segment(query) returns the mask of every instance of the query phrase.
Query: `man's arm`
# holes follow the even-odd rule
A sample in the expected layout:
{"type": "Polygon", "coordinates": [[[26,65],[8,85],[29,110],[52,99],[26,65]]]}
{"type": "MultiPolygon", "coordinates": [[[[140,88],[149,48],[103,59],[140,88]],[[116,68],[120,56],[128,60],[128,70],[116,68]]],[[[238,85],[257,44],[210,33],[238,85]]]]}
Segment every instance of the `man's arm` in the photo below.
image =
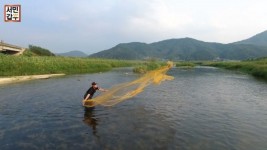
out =
{"type": "Polygon", "coordinates": [[[109,90],[107,90],[102,88],[99,88],[99,91],[105,92],[109,90]]]}
{"type": "Polygon", "coordinates": [[[88,94],[85,99],[85,101],[86,99],[87,101],[90,96],[90,94],[88,94]]]}

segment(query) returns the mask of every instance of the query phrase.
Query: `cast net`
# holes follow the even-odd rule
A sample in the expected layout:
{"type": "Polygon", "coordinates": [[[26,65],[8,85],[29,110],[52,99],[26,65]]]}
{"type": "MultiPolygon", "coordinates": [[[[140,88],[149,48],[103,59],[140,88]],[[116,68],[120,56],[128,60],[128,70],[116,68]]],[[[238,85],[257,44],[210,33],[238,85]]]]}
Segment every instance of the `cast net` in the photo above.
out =
{"type": "Polygon", "coordinates": [[[83,105],[87,107],[92,107],[98,105],[108,106],[112,106],[117,104],[123,101],[131,98],[137,95],[143,91],[149,85],[153,83],[159,85],[162,81],[169,80],[175,79],[171,76],[166,75],[166,73],[172,66],[173,68],[173,62],[168,61],[166,66],[164,66],[160,68],[149,72],[145,74],[139,78],[133,81],[124,83],[114,86],[111,88],[106,92],[99,96],[90,100],[83,100],[83,105]]]}

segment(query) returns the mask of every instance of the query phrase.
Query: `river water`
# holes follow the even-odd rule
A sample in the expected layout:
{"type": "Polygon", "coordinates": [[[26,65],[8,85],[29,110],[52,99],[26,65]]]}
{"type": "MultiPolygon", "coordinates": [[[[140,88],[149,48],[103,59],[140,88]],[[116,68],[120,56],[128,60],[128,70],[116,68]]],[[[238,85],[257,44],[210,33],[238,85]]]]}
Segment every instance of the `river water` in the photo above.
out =
{"type": "Polygon", "coordinates": [[[132,73],[130,68],[115,69],[106,73],[74,75],[43,80],[39,80],[0,86],[0,150],[26,149],[24,150],[38,149],[108,149],[115,150],[148,149],[214,150],[223,150],[228,149],[235,150],[267,150],[267,83],[256,79],[248,75],[209,67],[198,67],[194,69],[187,70],[176,68],[171,69],[167,74],[176,77],[171,81],[166,81],[159,85],[151,85],[142,93],[130,99],[111,107],[97,106],[93,109],[86,109],[80,105],[84,93],[92,81],[96,81],[104,88],[109,88],[114,85],[136,79],[138,75],[132,73]]]}

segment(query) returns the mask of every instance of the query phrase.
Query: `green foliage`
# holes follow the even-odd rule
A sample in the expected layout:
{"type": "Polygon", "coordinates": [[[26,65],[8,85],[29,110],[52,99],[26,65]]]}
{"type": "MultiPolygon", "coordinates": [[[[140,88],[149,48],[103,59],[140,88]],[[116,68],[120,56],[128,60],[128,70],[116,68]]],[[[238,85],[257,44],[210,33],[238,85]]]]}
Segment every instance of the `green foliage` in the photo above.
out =
{"type": "Polygon", "coordinates": [[[133,69],[133,72],[138,73],[145,73],[149,71],[157,69],[162,66],[166,64],[167,63],[152,61],[148,61],[150,62],[146,62],[138,66],[133,69]]]}
{"type": "Polygon", "coordinates": [[[267,80],[267,58],[260,58],[262,59],[253,60],[249,60],[237,62],[203,62],[202,65],[218,67],[227,69],[232,70],[238,70],[246,73],[251,74],[256,77],[262,78],[266,80],[267,80]]]}
{"type": "Polygon", "coordinates": [[[143,65],[142,66],[138,66],[133,69],[133,72],[137,73],[141,73],[142,74],[147,72],[148,71],[147,66],[143,65]]]}
{"type": "Polygon", "coordinates": [[[37,46],[31,45],[29,45],[29,47],[28,51],[29,51],[39,56],[55,56],[55,54],[54,54],[47,49],[37,46]]]}
{"type": "Polygon", "coordinates": [[[34,53],[28,49],[26,49],[23,53],[22,55],[25,56],[31,57],[32,56],[36,56],[38,55],[34,53]]]}
{"type": "Polygon", "coordinates": [[[59,57],[52,57],[46,56],[40,57],[38,56],[34,57],[20,56],[0,55],[0,76],[4,76],[25,75],[43,74],[58,73],[73,74],[84,73],[91,73],[107,71],[115,67],[126,67],[138,65],[144,62],[136,61],[113,60],[109,59],[97,59],[81,58],[59,57]]]}

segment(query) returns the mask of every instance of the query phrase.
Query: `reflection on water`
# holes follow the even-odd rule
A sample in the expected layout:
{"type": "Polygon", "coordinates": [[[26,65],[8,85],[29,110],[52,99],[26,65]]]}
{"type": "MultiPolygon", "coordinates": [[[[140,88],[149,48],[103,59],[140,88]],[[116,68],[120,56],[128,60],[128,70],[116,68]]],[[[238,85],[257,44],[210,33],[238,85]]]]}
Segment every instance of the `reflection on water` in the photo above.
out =
{"type": "Polygon", "coordinates": [[[167,73],[176,79],[164,82],[159,86],[148,86],[145,91],[130,99],[111,107],[96,106],[92,109],[85,109],[81,105],[82,95],[92,81],[96,81],[103,87],[108,88],[119,83],[128,82],[138,78],[138,75],[131,73],[131,69],[126,68],[114,70],[106,73],[85,75],[75,75],[45,80],[38,80],[4,86],[0,86],[0,150],[6,150],[23,149],[27,150],[50,149],[74,149],[85,150],[92,149],[123,150],[150,149],[213,150],[224,150],[228,149],[239,150],[265,150],[267,146],[267,83],[256,80],[250,76],[208,67],[201,67],[188,70],[173,68],[167,73]]]}
{"type": "Polygon", "coordinates": [[[93,135],[97,135],[96,132],[97,134],[97,130],[96,126],[98,125],[97,122],[98,120],[95,115],[94,111],[95,107],[91,107],[89,108],[85,107],[84,110],[84,117],[83,122],[90,127],[91,127],[93,132],[92,131],[93,135]]]}

